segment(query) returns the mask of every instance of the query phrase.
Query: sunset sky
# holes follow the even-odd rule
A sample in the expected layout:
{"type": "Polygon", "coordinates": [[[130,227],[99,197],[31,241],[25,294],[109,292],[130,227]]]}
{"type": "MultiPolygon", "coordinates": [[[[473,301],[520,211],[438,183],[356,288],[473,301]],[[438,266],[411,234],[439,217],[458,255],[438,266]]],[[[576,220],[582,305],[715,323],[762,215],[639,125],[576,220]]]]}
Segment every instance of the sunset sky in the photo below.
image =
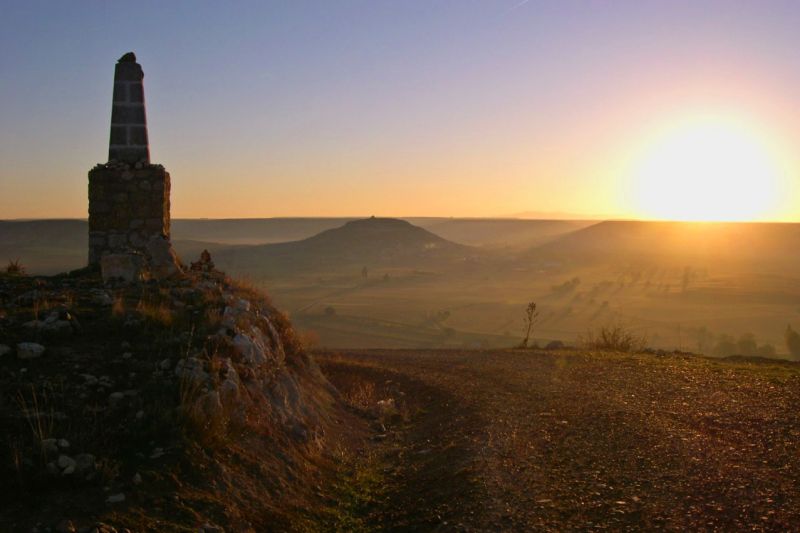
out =
{"type": "Polygon", "coordinates": [[[173,179],[172,217],[383,216],[507,216],[527,212],[599,217],[800,221],[800,2],[559,1],[513,0],[210,2],[3,2],[0,38],[0,218],[86,217],[88,169],[107,158],[114,62],[126,52],[134,50],[144,70],[152,161],[166,165],[173,179]]]}

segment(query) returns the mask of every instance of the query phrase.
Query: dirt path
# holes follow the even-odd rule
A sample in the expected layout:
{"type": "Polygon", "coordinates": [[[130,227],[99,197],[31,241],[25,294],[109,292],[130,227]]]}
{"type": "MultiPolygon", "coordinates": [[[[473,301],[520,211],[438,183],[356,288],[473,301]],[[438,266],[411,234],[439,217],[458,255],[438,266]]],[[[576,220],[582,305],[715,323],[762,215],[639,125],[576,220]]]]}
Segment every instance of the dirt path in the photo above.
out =
{"type": "Polygon", "coordinates": [[[375,430],[373,454],[382,472],[380,496],[367,511],[366,523],[375,529],[460,531],[597,530],[792,530],[800,527],[800,370],[797,365],[722,363],[698,358],[554,353],[422,351],[356,351],[318,354],[323,369],[348,398],[368,403],[393,397],[400,412],[395,423],[372,422],[375,430]]]}

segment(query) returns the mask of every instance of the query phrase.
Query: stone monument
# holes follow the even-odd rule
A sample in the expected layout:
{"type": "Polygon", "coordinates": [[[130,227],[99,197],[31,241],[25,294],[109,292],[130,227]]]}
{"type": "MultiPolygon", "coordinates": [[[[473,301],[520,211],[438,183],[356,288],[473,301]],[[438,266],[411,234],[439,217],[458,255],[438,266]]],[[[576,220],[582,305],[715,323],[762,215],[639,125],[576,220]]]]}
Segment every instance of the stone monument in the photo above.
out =
{"type": "Polygon", "coordinates": [[[150,163],[143,83],[144,74],[134,54],[130,52],[121,57],[116,64],[114,84],[108,162],[94,167],[89,173],[89,266],[101,266],[104,278],[118,277],[131,282],[146,277],[165,278],[180,272],[180,264],[170,242],[170,176],[163,166],[150,163]]]}

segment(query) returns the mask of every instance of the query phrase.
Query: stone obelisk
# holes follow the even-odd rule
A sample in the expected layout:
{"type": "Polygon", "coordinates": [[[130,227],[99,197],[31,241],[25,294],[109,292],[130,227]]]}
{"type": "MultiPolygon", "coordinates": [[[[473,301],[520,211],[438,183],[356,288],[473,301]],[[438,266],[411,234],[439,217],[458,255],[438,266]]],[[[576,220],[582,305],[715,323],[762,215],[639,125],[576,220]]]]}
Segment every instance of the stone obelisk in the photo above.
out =
{"type": "Polygon", "coordinates": [[[135,55],[131,52],[123,56],[117,63],[115,69],[109,152],[109,161],[119,161],[134,164],[138,163],[149,164],[149,149],[147,131],[143,82],[144,74],[141,67],[136,61],[135,55]]]}
{"type": "Polygon", "coordinates": [[[89,265],[103,267],[105,276],[106,265],[124,265],[140,271],[135,276],[167,277],[179,271],[178,262],[170,243],[170,176],[163,166],[150,163],[143,84],[144,73],[131,51],[120,58],[115,69],[108,162],[94,167],[89,173],[89,265]]]}

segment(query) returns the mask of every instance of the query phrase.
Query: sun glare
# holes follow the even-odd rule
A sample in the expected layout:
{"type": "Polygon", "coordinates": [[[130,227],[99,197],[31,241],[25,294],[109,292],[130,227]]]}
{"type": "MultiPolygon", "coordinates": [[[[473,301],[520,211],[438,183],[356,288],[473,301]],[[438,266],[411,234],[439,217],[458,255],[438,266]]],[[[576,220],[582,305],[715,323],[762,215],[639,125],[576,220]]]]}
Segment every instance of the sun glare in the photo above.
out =
{"type": "Polygon", "coordinates": [[[635,165],[632,177],[635,207],[644,216],[651,218],[704,221],[739,221],[764,219],[770,215],[778,201],[778,184],[780,177],[778,166],[765,142],[756,132],[740,122],[715,119],[704,119],[684,122],[669,129],[656,137],[643,151],[641,157],[635,165]]]}

